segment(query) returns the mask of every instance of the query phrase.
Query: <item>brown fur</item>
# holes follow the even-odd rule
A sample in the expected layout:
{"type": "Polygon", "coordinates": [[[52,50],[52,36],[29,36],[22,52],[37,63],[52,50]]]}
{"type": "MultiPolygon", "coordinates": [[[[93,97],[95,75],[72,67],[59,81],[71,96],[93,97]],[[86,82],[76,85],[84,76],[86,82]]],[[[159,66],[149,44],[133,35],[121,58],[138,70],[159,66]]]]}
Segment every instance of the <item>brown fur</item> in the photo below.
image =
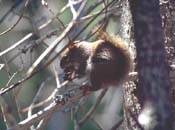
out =
{"type": "Polygon", "coordinates": [[[89,75],[89,80],[90,80],[88,85],[90,88],[90,90],[94,91],[102,88],[112,86],[110,85],[116,86],[120,83],[124,81],[128,75],[129,72],[132,67],[132,62],[128,49],[124,44],[124,43],[121,38],[109,34],[100,30],[96,35],[101,40],[98,40],[94,42],[89,43],[87,42],[83,42],[75,43],[75,46],[67,51],[61,61],[61,66],[65,71],[67,67],[68,68],[72,68],[72,72],[76,70],[77,75],[82,76],[89,75]],[[90,60],[91,68],[87,72],[87,65],[90,60]]]}

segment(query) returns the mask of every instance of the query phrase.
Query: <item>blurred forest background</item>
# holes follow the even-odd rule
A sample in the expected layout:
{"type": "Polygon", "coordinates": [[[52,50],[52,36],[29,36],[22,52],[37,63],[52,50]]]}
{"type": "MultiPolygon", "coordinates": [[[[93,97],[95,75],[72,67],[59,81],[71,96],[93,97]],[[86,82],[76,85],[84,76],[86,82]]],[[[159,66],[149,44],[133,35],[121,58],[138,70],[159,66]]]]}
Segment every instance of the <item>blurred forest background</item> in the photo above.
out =
{"type": "MultiPolygon", "coordinates": [[[[133,59],[137,65],[136,57],[136,53],[132,19],[128,0],[98,0],[94,1],[90,0],[0,0],[0,86],[1,92],[0,101],[1,105],[0,114],[0,130],[4,130],[10,128],[16,129],[47,130],[70,130],[74,129],[96,130],[127,130],[129,125],[131,130],[134,128],[139,129],[137,122],[134,118],[140,111],[140,105],[137,96],[138,92],[137,87],[138,82],[136,69],[132,71],[131,78],[121,87],[115,88],[111,88],[107,90],[100,90],[87,96],[82,96],[76,100],[57,108],[56,110],[52,110],[38,119],[33,116],[35,113],[40,112],[51,104],[55,95],[56,88],[63,82],[62,71],[59,66],[60,58],[60,51],[67,45],[70,40],[78,40],[93,41],[96,39],[92,34],[93,27],[100,24],[105,28],[107,32],[119,35],[128,43],[127,45],[132,53],[133,59]],[[39,60],[39,58],[47,49],[49,53],[39,60]],[[125,113],[130,108],[131,112],[129,115],[125,113]]],[[[168,62],[170,72],[169,74],[172,85],[171,92],[171,96],[175,101],[175,2],[172,0],[160,0],[161,15],[165,38],[166,61],[168,62]]],[[[58,94],[66,94],[65,90],[60,89],[58,94]]]]}

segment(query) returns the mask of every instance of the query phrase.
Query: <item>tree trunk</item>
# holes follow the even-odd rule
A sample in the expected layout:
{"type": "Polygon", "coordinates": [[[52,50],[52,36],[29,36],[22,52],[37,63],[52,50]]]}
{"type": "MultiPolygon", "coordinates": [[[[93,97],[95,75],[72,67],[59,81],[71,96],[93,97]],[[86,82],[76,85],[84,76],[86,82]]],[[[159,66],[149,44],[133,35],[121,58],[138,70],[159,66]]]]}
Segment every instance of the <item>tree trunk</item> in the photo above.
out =
{"type": "Polygon", "coordinates": [[[159,4],[159,0],[130,0],[130,5],[134,26],[135,39],[136,43],[137,59],[137,66],[139,81],[138,85],[139,87],[139,92],[140,96],[139,96],[142,107],[142,111],[139,116],[138,120],[142,127],[146,129],[153,130],[172,130],[172,124],[173,120],[172,113],[172,107],[170,97],[170,88],[171,86],[168,74],[168,67],[165,61],[164,37],[163,32],[160,14],[159,4]],[[147,122],[143,122],[147,119],[147,122]]]}

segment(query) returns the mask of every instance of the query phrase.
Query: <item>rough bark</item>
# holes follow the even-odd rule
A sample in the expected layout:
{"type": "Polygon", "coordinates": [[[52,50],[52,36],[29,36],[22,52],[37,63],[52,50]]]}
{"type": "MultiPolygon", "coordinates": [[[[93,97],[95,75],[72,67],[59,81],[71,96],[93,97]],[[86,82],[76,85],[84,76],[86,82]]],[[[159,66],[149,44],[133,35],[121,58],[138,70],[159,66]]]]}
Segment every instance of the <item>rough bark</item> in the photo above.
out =
{"type": "Polygon", "coordinates": [[[150,121],[148,124],[143,124],[146,126],[142,126],[146,129],[153,130],[172,130],[172,119],[173,121],[172,113],[172,109],[170,97],[170,88],[171,86],[168,74],[168,67],[165,61],[164,37],[163,32],[160,14],[159,4],[159,0],[130,0],[130,5],[134,26],[135,39],[136,43],[137,59],[137,67],[139,80],[138,87],[139,85],[140,100],[142,107],[142,115],[146,110],[150,110],[150,114],[148,114],[150,121]]]}

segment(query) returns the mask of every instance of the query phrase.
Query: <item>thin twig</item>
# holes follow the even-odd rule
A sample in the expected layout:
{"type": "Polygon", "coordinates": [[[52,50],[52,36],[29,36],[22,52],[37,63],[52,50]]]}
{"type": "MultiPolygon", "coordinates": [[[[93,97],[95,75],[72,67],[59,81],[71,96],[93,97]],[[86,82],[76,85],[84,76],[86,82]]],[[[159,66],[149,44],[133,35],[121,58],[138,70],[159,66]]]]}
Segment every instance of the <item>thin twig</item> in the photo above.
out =
{"type": "Polygon", "coordinates": [[[59,75],[57,71],[58,70],[55,65],[53,65],[54,75],[55,73],[56,86],[57,89],[61,88],[60,81],[58,75],[59,75]]]}
{"type": "MultiPolygon", "coordinates": [[[[32,109],[42,106],[47,103],[52,99],[53,99],[55,94],[56,94],[58,90],[56,87],[55,90],[51,93],[49,97],[42,101],[33,105],[34,106],[31,106],[32,109]]],[[[69,81],[66,81],[64,82],[59,86],[62,87],[69,83],[69,81]]],[[[22,112],[25,112],[29,110],[29,107],[28,107],[24,109],[23,108],[22,112]]]]}
{"type": "Polygon", "coordinates": [[[17,47],[25,41],[30,38],[33,34],[34,33],[30,33],[28,34],[20,40],[5,50],[1,52],[0,53],[0,57],[7,53],[11,51],[17,47]]]}
{"type": "MultiPolygon", "coordinates": [[[[34,106],[36,102],[39,98],[42,93],[43,90],[45,86],[45,83],[50,79],[48,78],[43,82],[42,83],[39,88],[39,89],[36,94],[32,102],[29,107],[28,112],[28,117],[29,119],[32,115],[33,107],[34,106]]],[[[31,126],[31,128],[34,128],[34,126],[31,126]]]]}
{"type": "Polygon", "coordinates": [[[47,118],[41,120],[38,124],[35,130],[43,130],[47,127],[45,127],[50,120],[50,119],[52,115],[53,114],[51,114],[47,116],[47,118]]]}
{"type": "Polygon", "coordinates": [[[39,27],[38,26],[38,30],[40,30],[46,27],[51,23],[52,23],[55,18],[61,14],[67,9],[68,9],[68,5],[66,5],[60,10],[61,11],[57,13],[57,15],[47,21],[39,27]]]}
{"type": "MultiPolygon", "coordinates": [[[[20,111],[20,108],[18,104],[17,96],[16,95],[14,90],[12,93],[12,99],[14,102],[15,106],[17,109],[17,113],[20,118],[21,118],[21,115],[19,109],[20,111]]],[[[15,72],[10,78],[7,83],[6,86],[7,86],[11,83],[15,76],[16,76],[17,72],[15,72]]]]}
{"type": "Polygon", "coordinates": [[[17,90],[14,90],[13,93],[13,97],[12,97],[14,101],[15,107],[16,105],[17,112],[19,119],[23,119],[22,116],[22,114],[20,110],[21,110],[21,107],[18,99],[17,98],[18,92],[17,95],[15,91],[17,90]]]}
{"type": "Polygon", "coordinates": [[[74,96],[70,98],[69,99],[69,100],[65,102],[65,104],[60,103],[58,104],[55,102],[52,103],[46,107],[42,110],[41,110],[35,114],[34,113],[31,117],[24,120],[20,122],[16,125],[9,129],[13,130],[26,129],[32,125],[33,124],[43,119],[46,119],[48,116],[49,115],[56,111],[62,110],[62,109],[66,103],[66,105],[72,104],[72,102],[76,101],[81,98],[90,94],[91,92],[84,93],[83,90],[81,93],[77,94],[74,96]]]}
{"type": "Polygon", "coordinates": [[[90,20],[80,31],[76,34],[72,40],[73,41],[75,41],[78,36],[92,23],[102,12],[112,4],[115,0],[112,1],[104,8],[96,15],[93,17],[94,18],[90,20]]]}
{"type": "MultiPolygon", "coordinates": [[[[0,24],[4,23],[3,22],[12,11],[18,6],[19,2],[14,2],[10,9],[2,16],[1,15],[0,24]]],[[[0,3],[1,2],[3,1],[0,1],[0,3]]],[[[2,4],[3,3],[1,3],[1,4],[2,4]]]]}
{"type": "Polygon", "coordinates": [[[89,9],[88,7],[84,13],[84,15],[86,15],[90,13],[101,4],[103,3],[103,0],[99,1],[94,1],[94,2],[90,7],[89,5],[89,9]]]}
{"type": "Polygon", "coordinates": [[[20,21],[21,20],[26,9],[28,5],[30,0],[26,0],[26,1],[22,9],[22,12],[20,16],[16,22],[10,27],[6,30],[0,33],[0,37],[9,32],[16,27],[16,26],[20,21]]]}
{"type": "Polygon", "coordinates": [[[5,64],[0,64],[0,70],[2,70],[4,68],[5,64]]]}
{"type": "MultiPolygon", "coordinates": [[[[65,30],[59,37],[55,39],[55,41],[44,51],[32,65],[29,69],[27,73],[27,75],[31,75],[31,74],[34,70],[41,62],[45,57],[51,53],[52,53],[52,52],[57,46],[64,38],[71,30],[73,26],[75,23],[74,19],[73,21],[70,22],[68,26],[67,26],[65,30]]],[[[84,7],[86,3],[87,0],[85,0],[81,5],[77,13],[76,19],[77,17],[78,19],[78,17],[80,13],[84,7]]]]}
{"type": "Polygon", "coordinates": [[[0,96],[0,101],[1,109],[4,120],[5,123],[7,128],[13,127],[12,126],[17,124],[17,123],[13,115],[12,116],[12,112],[11,114],[9,110],[10,109],[9,105],[6,103],[2,96],[0,96]]]}
{"type": "MultiPolygon", "coordinates": [[[[34,35],[34,33],[30,33],[28,34],[22,38],[22,39],[15,43],[11,46],[2,52],[0,52],[0,57],[7,53],[11,51],[23,43],[25,43],[23,42],[30,38],[34,35]]],[[[50,19],[43,24],[38,27],[38,30],[44,29],[46,27],[59,15],[63,12],[69,7],[66,6],[64,7],[59,11],[61,12],[58,12],[56,16],[50,19]]]]}
{"type": "Polygon", "coordinates": [[[90,118],[90,120],[92,120],[94,124],[95,122],[95,124],[98,128],[99,130],[103,130],[103,129],[100,125],[94,118],[90,118]]]}
{"type": "MultiPolygon", "coordinates": [[[[66,28],[63,22],[58,16],[58,15],[55,14],[54,11],[52,11],[51,7],[50,9],[48,3],[44,0],[42,0],[42,3],[46,9],[48,9],[49,12],[54,16],[55,16],[55,17],[60,24],[62,25],[63,29],[67,29],[66,28]]],[[[70,40],[71,40],[68,34],[67,36],[70,42],[70,40]]]]}
{"type": "Polygon", "coordinates": [[[77,12],[74,7],[74,5],[78,4],[79,3],[83,1],[81,0],[76,1],[68,0],[68,5],[70,8],[71,12],[73,16],[73,20],[76,20],[77,18],[77,12]]]}
{"type": "Polygon", "coordinates": [[[9,85],[16,75],[18,73],[16,72],[13,74],[12,75],[8,81],[6,85],[6,86],[10,86],[9,85]]]}
{"type": "Polygon", "coordinates": [[[78,123],[77,116],[78,108],[80,107],[76,107],[72,108],[72,111],[71,111],[73,115],[73,118],[74,130],[80,130],[80,127],[78,123]]]}
{"type": "MultiPolygon", "coordinates": [[[[7,61],[5,56],[2,57],[4,64],[5,62],[5,67],[4,67],[8,75],[9,80],[11,76],[11,74],[9,64],[7,64],[7,61]]],[[[0,49],[0,51],[1,51],[1,50],[0,49]]]]}
{"type": "Polygon", "coordinates": [[[116,123],[110,130],[117,130],[123,122],[123,119],[122,119],[116,123]]]}
{"type": "Polygon", "coordinates": [[[41,37],[41,38],[34,41],[33,44],[28,44],[23,48],[18,51],[20,52],[18,52],[14,55],[13,56],[13,57],[8,60],[6,64],[8,64],[15,59],[22,53],[27,52],[30,48],[32,51],[32,49],[41,44],[43,40],[49,37],[51,37],[51,36],[56,34],[58,32],[63,30],[57,29],[50,31],[49,33],[41,37]]]}

